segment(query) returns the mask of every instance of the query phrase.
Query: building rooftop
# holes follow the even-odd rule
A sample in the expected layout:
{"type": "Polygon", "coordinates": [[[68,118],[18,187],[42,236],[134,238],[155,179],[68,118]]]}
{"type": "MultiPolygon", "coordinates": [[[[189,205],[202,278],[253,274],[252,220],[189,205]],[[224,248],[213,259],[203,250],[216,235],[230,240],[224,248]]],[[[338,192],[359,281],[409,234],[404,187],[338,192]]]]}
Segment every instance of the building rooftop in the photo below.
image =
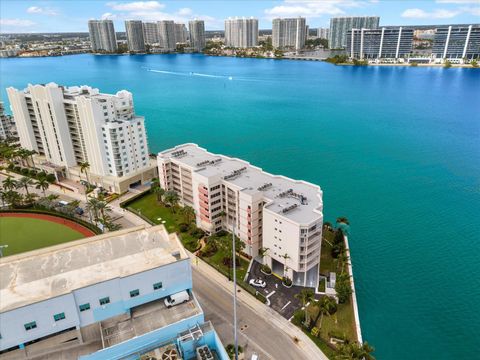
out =
{"type": "Polygon", "coordinates": [[[319,186],[304,181],[291,179],[283,176],[270,174],[257,167],[243,160],[211,153],[195,144],[187,143],[159,153],[158,157],[162,159],[172,159],[206,177],[220,176],[225,181],[240,188],[242,192],[252,195],[261,193],[267,201],[266,208],[298,223],[308,224],[322,216],[323,207],[322,198],[322,192],[319,186]]]}
{"type": "Polygon", "coordinates": [[[116,278],[125,277],[188,258],[186,253],[175,234],[168,234],[163,225],[152,227],[140,226],[88,238],[12,256],[0,258],[0,312],[4,312],[54,297],[69,293],[74,290],[116,278]]]}

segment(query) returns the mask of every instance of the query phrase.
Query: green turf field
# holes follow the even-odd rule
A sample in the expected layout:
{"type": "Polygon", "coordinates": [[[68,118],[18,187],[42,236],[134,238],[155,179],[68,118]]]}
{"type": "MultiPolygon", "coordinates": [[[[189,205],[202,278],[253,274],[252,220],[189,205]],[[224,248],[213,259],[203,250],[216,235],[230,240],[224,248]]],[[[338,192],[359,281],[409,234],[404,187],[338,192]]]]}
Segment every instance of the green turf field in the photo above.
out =
{"type": "Polygon", "coordinates": [[[8,244],[8,248],[3,248],[3,255],[6,256],[12,255],[53,245],[55,245],[85,237],[84,235],[66,226],[45,220],[30,218],[0,217],[0,245],[8,244]]]}

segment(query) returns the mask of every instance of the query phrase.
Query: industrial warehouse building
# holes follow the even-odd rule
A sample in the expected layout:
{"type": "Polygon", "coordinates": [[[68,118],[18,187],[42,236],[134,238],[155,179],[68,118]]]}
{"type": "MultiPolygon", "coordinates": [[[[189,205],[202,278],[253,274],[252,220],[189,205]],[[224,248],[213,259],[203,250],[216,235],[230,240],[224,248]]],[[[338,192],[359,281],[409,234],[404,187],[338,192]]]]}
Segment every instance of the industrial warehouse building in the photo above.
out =
{"type": "Polygon", "coordinates": [[[207,345],[218,354],[220,359],[227,359],[218,337],[209,323],[204,323],[203,311],[193,295],[190,260],[175,234],[169,234],[161,224],[154,227],[141,226],[80,240],[0,259],[0,359],[22,359],[28,356],[50,355],[63,351],[69,357],[87,359],[130,359],[167,345],[186,358],[193,357],[196,349],[192,345],[191,339],[194,335],[202,340],[195,345],[207,345]],[[181,291],[189,292],[191,300],[168,310],[161,299],[181,291]]]}

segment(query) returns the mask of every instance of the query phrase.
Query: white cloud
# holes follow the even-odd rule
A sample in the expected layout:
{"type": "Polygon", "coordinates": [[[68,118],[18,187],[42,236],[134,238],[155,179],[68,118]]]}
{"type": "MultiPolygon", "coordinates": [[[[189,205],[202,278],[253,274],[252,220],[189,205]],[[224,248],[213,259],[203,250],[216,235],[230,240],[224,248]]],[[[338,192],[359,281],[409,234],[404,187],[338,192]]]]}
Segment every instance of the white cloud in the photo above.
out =
{"type": "Polygon", "coordinates": [[[446,19],[454,17],[462,13],[462,11],[458,10],[453,10],[437,9],[430,12],[421,9],[415,8],[407,9],[400,15],[405,18],[428,19],[426,18],[435,19],[446,19]]]}
{"type": "Polygon", "coordinates": [[[476,16],[480,16],[480,7],[462,7],[461,10],[472,15],[476,16]]]}
{"type": "Polygon", "coordinates": [[[193,13],[192,9],[188,8],[182,8],[180,9],[179,9],[177,13],[179,14],[177,15],[184,16],[188,16],[192,14],[193,13]]]}
{"type": "Polygon", "coordinates": [[[101,16],[102,21],[103,20],[113,20],[117,19],[117,15],[109,12],[105,13],[101,16]]]}
{"type": "Polygon", "coordinates": [[[264,10],[267,19],[271,19],[277,17],[301,16],[309,18],[319,17],[323,15],[340,15],[345,13],[345,8],[351,8],[364,6],[368,3],[364,1],[344,0],[327,0],[323,1],[305,0],[285,0],[283,4],[264,10]]]}
{"type": "MultiPolygon", "coordinates": [[[[36,24],[36,23],[30,20],[14,18],[9,18],[11,19],[0,19],[0,26],[10,27],[17,28],[30,27],[36,24]]],[[[2,31],[4,30],[3,28],[2,31]]]]}
{"type": "Polygon", "coordinates": [[[58,11],[55,10],[51,8],[46,7],[44,8],[36,6],[32,6],[28,8],[27,8],[26,12],[32,14],[42,14],[46,15],[55,16],[59,14],[58,11]]]}
{"type": "Polygon", "coordinates": [[[136,2],[124,3],[110,2],[106,5],[110,7],[114,10],[121,11],[149,11],[161,9],[165,7],[165,5],[160,3],[157,1],[140,1],[136,2]]]}

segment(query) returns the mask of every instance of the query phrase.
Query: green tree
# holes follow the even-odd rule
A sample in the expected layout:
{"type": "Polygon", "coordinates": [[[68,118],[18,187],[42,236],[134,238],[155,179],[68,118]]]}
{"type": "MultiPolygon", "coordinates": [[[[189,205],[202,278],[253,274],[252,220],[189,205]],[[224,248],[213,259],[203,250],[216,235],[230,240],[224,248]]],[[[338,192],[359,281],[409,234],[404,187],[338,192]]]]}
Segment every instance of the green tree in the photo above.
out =
{"type": "Polygon", "coordinates": [[[162,203],[163,201],[163,197],[165,193],[165,191],[162,187],[161,189],[160,183],[158,178],[154,178],[152,181],[151,187],[151,191],[155,194],[158,202],[162,203]]]}
{"type": "Polygon", "coordinates": [[[477,68],[479,66],[477,60],[471,60],[470,63],[471,66],[475,68],[477,68]]]}
{"type": "Polygon", "coordinates": [[[185,222],[185,223],[190,224],[192,223],[195,218],[195,210],[191,207],[186,205],[180,209],[180,214],[182,215],[185,222]]]}
{"type": "Polygon", "coordinates": [[[33,186],[34,185],[34,181],[30,178],[26,177],[21,177],[17,182],[17,188],[24,188],[25,190],[27,195],[29,195],[29,189],[28,191],[29,186],[33,186]]]}
{"type": "Polygon", "coordinates": [[[24,197],[24,201],[25,203],[30,205],[34,203],[38,198],[38,195],[34,193],[30,193],[25,196],[24,197]]]}
{"type": "Polygon", "coordinates": [[[448,60],[445,60],[444,64],[444,68],[448,68],[452,67],[452,63],[448,60]]]}
{"type": "Polygon", "coordinates": [[[43,197],[47,196],[46,195],[46,190],[49,188],[50,184],[47,179],[46,177],[41,177],[37,180],[35,188],[40,189],[41,189],[43,193],[43,197]]]}
{"type": "Polygon", "coordinates": [[[175,212],[175,208],[177,205],[180,199],[177,193],[173,191],[166,191],[164,195],[164,202],[171,206],[171,210],[174,214],[175,212]]]}
{"type": "Polygon", "coordinates": [[[88,174],[88,170],[90,167],[90,165],[87,161],[79,163],[81,173],[85,173],[87,183],[91,183],[90,182],[88,174]]]}
{"type": "Polygon", "coordinates": [[[350,282],[350,277],[351,276],[346,273],[342,273],[338,275],[337,275],[335,287],[335,290],[337,294],[339,302],[341,303],[345,303],[349,298],[352,293],[352,290],[350,282]]]}
{"type": "Polygon", "coordinates": [[[308,327],[309,325],[308,313],[306,304],[314,300],[314,292],[310,289],[303,289],[298,293],[293,296],[301,301],[303,308],[304,306],[305,316],[305,326],[308,327]]]}
{"type": "Polygon", "coordinates": [[[325,315],[329,316],[334,314],[337,310],[337,305],[336,301],[333,297],[327,296],[323,296],[318,302],[320,321],[319,326],[317,327],[321,328],[322,326],[323,316],[325,315]]]}
{"type": "Polygon", "coordinates": [[[99,206],[100,201],[97,199],[92,197],[91,199],[90,197],[86,205],[87,210],[93,215],[93,219],[96,221],[100,220],[99,219],[99,210],[100,204],[99,206]]]}
{"type": "Polygon", "coordinates": [[[9,176],[8,178],[3,181],[3,188],[6,190],[12,190],[17,188],[17,181],[13,179],[15,178],[9,176]]]}
{"type": "Polygon", "coordinates": [[[258,254],[261,259],[263,264],[263,259],[267,256],[267,252],[268,253],[270,249],[265,247],[261,247],[260,249],[259,247],[258,254]]]}
{"type": "Polygon", "coordinates": [[[9,203],[12,208],[16,208],[22,203],[23,199],[23,195],[13,190],[8,190],[5,195],[5,200],[8,204],[9,203]]]}
{"type": "Polygon", "coordinates": [[[339,345],[338,354],[335,358],[339,360],[376,360],[371,353],[374,352],[374,348],[366,342],[360,344],[357,342],[353,342],[339,345]]]}

